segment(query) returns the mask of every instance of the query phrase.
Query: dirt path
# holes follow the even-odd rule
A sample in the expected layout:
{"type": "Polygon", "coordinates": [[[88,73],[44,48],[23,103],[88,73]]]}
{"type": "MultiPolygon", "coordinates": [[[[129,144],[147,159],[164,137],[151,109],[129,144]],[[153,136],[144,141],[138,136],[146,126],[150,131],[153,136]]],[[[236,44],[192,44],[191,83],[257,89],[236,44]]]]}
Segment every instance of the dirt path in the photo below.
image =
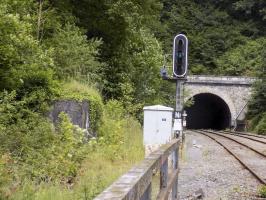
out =
{"type": "Polygon", "coordinates": [[[251,200],[256,194],[259,183],[242,165],[224,149],[208,137],[195,133],[187,131],[185,145],[183,150],[180,165],[181,170],[179,176],[179,194],[180,200],[190,199],[187,197],[196,191],[202,189],[205,196],[204,200],[251,200]]]}

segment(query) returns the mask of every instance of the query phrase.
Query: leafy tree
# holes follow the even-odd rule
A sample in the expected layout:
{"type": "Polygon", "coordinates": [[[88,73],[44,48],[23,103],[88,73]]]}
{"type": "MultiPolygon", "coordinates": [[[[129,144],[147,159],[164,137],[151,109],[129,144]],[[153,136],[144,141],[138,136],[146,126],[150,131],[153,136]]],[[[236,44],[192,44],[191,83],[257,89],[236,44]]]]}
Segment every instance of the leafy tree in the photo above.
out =
{"type": "Polygon", "coordinates": [[[266,87],[265,80],[260,80],[255,84],[253,98],[249,105],[249,115],[252,117],[256,117],[254,116],[259,115],[266,111],[266,87]]]}
{"type": "Polygon", "coordinates": [[[263,37],[256,40],[251,40],[246,43],[246,44],[239,46],[236,48],[226,52],[226,53],[217,60],[217,66],[219,66],[217,70],[217,74],[233,75],[237,75],[254,76],[262,69],[265,64],[263,60],[264,56],[265,56],[263,50],[265,48],[266,42],[266,38],[263,37]]]}
{"type": "Polygon", "coordinates": [[[261,0],[239,0],[235,2],[234,1],[233,5],[235,9],[235,10],[240,11],[242,12],[240,13],[244,13],[246,18],[250,17],[254,18],[263,22],[265,22],[266,18],[266,5],[265,1],[261,0]]]}
{"type": "Polygon", "coordinates": [[[101,65],[97,59],[98,53],[98,47],[102,44],[101,40],[93,40],[87,41],[86,36],[82,33],[80,29],[74,25],[67,24],[64,28],[60,29],[54,34],[52,38],[46,40],[45,43],[48,48],[53,48],[53,59],[55,64],[54,69],[58,77],[65,80],[69,78],[73,78],[93,83],[99,80],[98,72],[101,65]]]}
{"type": "Polygon", "coordinates": [[[37,106],[36,108],[40,108],[41,102],[51,98],[54,86],[53,75],[52,69],[54,65],[51,55],[51,49],[43,50],[31,34],[32,32],[32,27],[30,23],[30,15],[27,20],[21,19],[20,14],[15,14],[11,13],[6,5],[1,2],[0,5],[0,38],[1,36],[0,45],[0,91],[6,90],[10,91],[13,90],[17,90],[17,98],[24,99],[22,98],[27,97],[28,104],[32,107],[37,106]]]}
{"type": "MultiPolygon", "coordinates": [[[[99,1],[93,1],[83,0],[77,3],[75,2],[72,4],[74,8],[73,12],[79,20],[79,25],[85,28],[87,32],[88,38],[97,37],[102,38],[103,44],[101,47],[101,60],[105,62],[106,66],[102,68],[101,73],[103,84],[103,94],[106,99],[113,98],[119,99],[123,98],[124,92],[124,88],[130,88],[134,89],[133,81],[130,72],[139,66],[133,66],[132,55],[145,49],[145,44],[139,42],[142,40],[141,31],[143,29],[147,29],[151,28],[156,29],[159,27],[157,19],[159,15],[160,4],[158,0],[148,1],[131,0],[123,1],[118,0],[108,1],[103,0],[99,1]],[[138,43],[141,46],[137,46],[138,43]]],[[[146,80],[141,80],[137,79],[141,82],[146,80]]],[[[152,34],[148,37],[153,37],[152,34]]]]}
{"type": "Polygon", "coordinates": [[[256,74],[258,79],[255,83],[253,89],[253,93],[251,101],[249,102],[249,106],[248,117],[251,121],[251,125],[250,128],[260,134],[265,134],[266,132],[266,75],[265,71],[266,67],[265,62],[266,64],[266,49],[264,44],[262,51],[261,49],[262,57],[262,65],[256,70],[256,74]]]}
{"type": "Polygon", "coordinates": [[[172,40],[175,35],[181,32],[186,32],[190,42],[189,47],[189,56],[190,72],[197,74],[202,73],[209,74],[214,73],[217,67],[215,59],[223,55],[227,51],[235,47],[240,44],[243,44],[246,38],[241,32],[246,26],[246,24],[235,20],[228,14],[226,10],[221,10],[215,7],[210,1],[206,1],[206,3],[200,3],[197,1],[190,0],[190,1],[185,0],[179,1],[163,0],[164,6],[161,17],[161,22],[167,26],[161,37],[164,43],[164,48],[167,53],[172,53],[172,40]]]}
{"type": "Polygon", "coordinates": [[[134,33],[137,40],[131,41],[131,48],[128,49],[129,52],[133,52],[128,63],[131,63],[130,71],[128,71],[130,80],[135,90],[132,92],[134,99],[131,103],[139,107],[138,110],[142,112],[143,105],[160,103],[163,101],[160,90],[162,82],[159,72],[162,65],[162,51],[160,43],[153,36],[148,30],[143,29],[138,32],[134,33]],[[140,50],[134,51],[135,48],[140,50]]]}

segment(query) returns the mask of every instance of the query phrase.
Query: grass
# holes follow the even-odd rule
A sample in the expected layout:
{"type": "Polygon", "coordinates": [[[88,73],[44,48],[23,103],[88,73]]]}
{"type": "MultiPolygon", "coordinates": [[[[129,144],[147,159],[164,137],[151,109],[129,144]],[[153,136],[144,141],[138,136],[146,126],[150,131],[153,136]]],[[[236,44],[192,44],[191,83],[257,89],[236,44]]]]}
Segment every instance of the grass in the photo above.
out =
{"type": "Polygon", "coordinates": [[[102,191],[121,175],[130,169],[132,163],[128,161],[113,161],[107,160],[103,157],[101,157],[101,153],[93,153],[89,157],[83,164],[84,165],[80,171],[79,175],[76,180],[73,186],[69,185],[69,186],[59,184],[61,183],[42,184],[37,186],[30,181],[24,182],[23,186],[20,191],[15,194],[12,199],[21,200],[69,200],[82,199],[87,200],[92,199],[98,194],[102,191]]]}
{"type": "Polygon", "coordinates": [[[260,196],[264,198],[266,198],[266,185],[264,185],[260,187],[258,191],[260,196]]]}
{"type": "Polygon", "coordinates": [[[87,158],[83,162],[78,174],[73,184],[66,185],[59,183],[49,183],[35,184],[31,181],[24,181],[23,185],[19,191],[15,193],[11,199],[18,200],[82,200],[88,200],[93,199],[120,176],[129,170],[132,166],[140,161],[144,158],[144,150],[142,142],[142,129],[138,122],[130,118],[126,119],[123,127],[125,140],[120,149],[120,154],[117,158],[113,155],[105,153],[112,151],[112,146],[104,145],[95,146],[93,151],[88,152],[87,158]]]}
{"type": "MultiPolygon", "coordinates": [[[[89,87],[84,84],[73,81],[64,85],[60,95],[61,99],[73,99],[79,101],[88,100],[90,107],[90,124],[95,126],[93,130],[97,131],[98,138],[92,138],[88,143],[84,143],[81,149],[74,148],[78,152],[68,155],[74,141],[70,136],[73,130],[69,123],[65,123],[62,130],[66,136],[62,139],[65,143],[59,146],[59,142],[47,147],[55,148],[55,146],[65,148],[55,150],[57,158],[50,152],[46,153],[55,159],[46,160],[42,159],[46,152],[42,151],[35,158],[34,146],[32,151],[27,155],[31,159],[28,165],[24,165],[17,162],[19,158],[8,158],[11,156],[0,156],[0,200],[59,200],[92,199],[100,193],[120,176],[144,158],[144,153],[142,129],[139,122],[134,118],[129,115],[120,102],[113,100],[108,101],[104,105],[100,95],[93,87],[89,87]],[[65,169],[75,173],[68,173],[58,176],[57,175],[65,169]],[[24,171],[35,172],[36,176],[25,174],[24,171]],[[40,163],[39,158],[47,168],[40,169],[40,163]],[[10,164],[15,164],[11,171],[9,168],[10,164]],[[73,155],[77,155],[78,160],[73,155]],[[60,159],[65,157],[68,159],[60,159]]],[[[42,134],[47,135],[46,129],[41,127],[42,134]]],[[[47,138],[46,144],[50,144],[51,139],[47,138]]],[[[50,124],[47,124],[48,130],[50,130],[50,124]]],[[[33,135],[31,139],[36,139],[33,135]]]]}
{"type": "Polygon", "coordinates": [[[100,102],[101,101],[102,101],[100,93],[97,90],[97,89],[92,86],[87,85],[89,84],[84,84],[74,80],[71,80],[71,81],[64,83],[65,84],[61,87],[64,89],[63,93],[63,97],[65,98],[67,97],[74,98],[74,99],[82,101],[86,96],[90,98],[92,97],[94,98],[98,98],[100,102]],[[72,94],[74,93],[75,95],[72,94]]]}

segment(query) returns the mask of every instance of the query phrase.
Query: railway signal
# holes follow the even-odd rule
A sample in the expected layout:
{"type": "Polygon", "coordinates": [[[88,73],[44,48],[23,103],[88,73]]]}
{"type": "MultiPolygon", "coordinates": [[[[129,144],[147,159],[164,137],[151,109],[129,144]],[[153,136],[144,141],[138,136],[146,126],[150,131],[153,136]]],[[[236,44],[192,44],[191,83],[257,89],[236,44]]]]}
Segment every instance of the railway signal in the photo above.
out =
{"type": "Polygon", "coordinates": [[[185,117],[186,117],[186,113],[184,113],[183,118],[182,120],[183,102],[183,91],[184,83],[186,80],[187,73],[188,67],[188,41],[187,37],[183,34],[179,34],[174,37],[173,46],[173,77],[168,77],[165,66],[165,64],[161,70],[161,75],[164,80],[166,80],[171,81],[176,83],[176,106],[174,115],[174,119],[173,130],[175,131],[176,135],[182,135],[182,138],[185,137],[181,134],[183,133],[183,127],[186,126],[186,122],[185,117]]]}
{"type": "Polygon", "coordinates": [[[173,44],[173,75],[178,78],[183,78],[185,77],[187,73],[188,57],[188,41],[187,37],[183,34],[177,34],[179,35],[175,36],[173,44]]]}

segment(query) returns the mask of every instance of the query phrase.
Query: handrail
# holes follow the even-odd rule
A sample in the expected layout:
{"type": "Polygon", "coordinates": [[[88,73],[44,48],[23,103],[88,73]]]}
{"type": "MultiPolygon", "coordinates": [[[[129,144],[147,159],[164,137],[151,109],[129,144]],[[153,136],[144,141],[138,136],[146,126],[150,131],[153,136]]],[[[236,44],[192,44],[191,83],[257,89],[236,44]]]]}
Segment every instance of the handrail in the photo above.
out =
{"type": "Polygon", "coordinates": [[[172,193],[172,199],[177,199],[178,168],[178,153],[180,141],[179,139],[173,139],[172,141],[159,148],[158,150],[152,153],[148,156],[138,165],[134,167],[121,177],[105,190],[93,200],[151,200],[151,190],[152,178],[154,170],[160,170],[160,191],[157,197],[158,200],[167,199],[171,191],[172,193]],[[169,170],[172,173],[168,173],[168,157],[172,154],[172,165],[171,163],[172,170],[169,170]]]}

